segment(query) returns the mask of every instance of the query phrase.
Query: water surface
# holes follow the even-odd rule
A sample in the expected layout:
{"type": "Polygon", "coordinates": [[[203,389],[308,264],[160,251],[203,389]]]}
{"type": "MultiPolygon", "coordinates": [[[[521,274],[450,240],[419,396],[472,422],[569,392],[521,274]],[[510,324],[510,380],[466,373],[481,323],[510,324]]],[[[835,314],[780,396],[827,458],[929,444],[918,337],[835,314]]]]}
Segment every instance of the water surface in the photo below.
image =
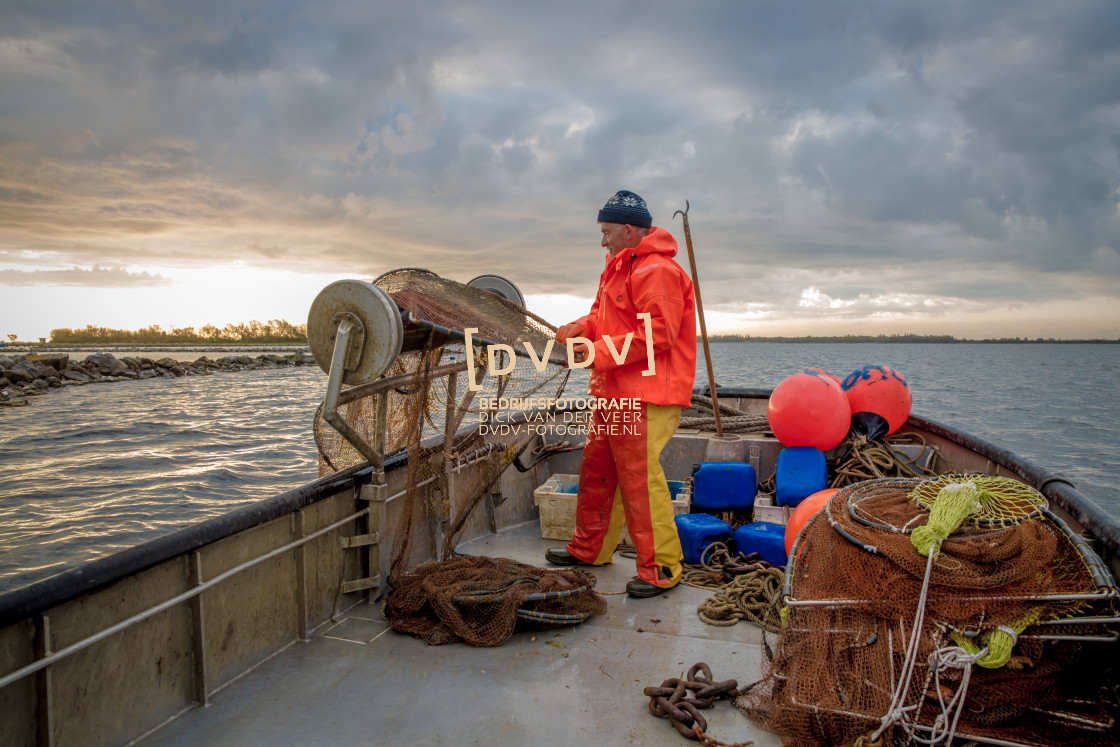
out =
{"type": "Polygon", "coordinates": [[[304,367],[96,384],[68,388],[31,399],[28,407],[0,409],[0,592],[229,510],[282,492],[317,478],[317,454],[311,432],[314,413],[326,381],[319,368],[304,367]]]}
{"type": "MultiPolygon", "coordinates": [[[[315,366],[67,387],[31,400],[29,407],[0,409],[0,593],[90,560],[297,486],[317,477],[316,451],[312,435],[313,415],[324,393],[326,376],[315,366]]],[[[841,376],[865,364],[889,365],[909,379],[916,413],[996,443],[1068,479],[1114,515],[1120,516],[1120,345],[1042,344],[808,344],[714,343],[712,349],[718,385],[772,388],[787,376],[809,367],[826,368],[841,376]]],[[[698,382],[707,382],[703,359],[698,362],[698,382]]],[[[581,390],[578,381],[569,386],[569,393],[581,390]]]]}

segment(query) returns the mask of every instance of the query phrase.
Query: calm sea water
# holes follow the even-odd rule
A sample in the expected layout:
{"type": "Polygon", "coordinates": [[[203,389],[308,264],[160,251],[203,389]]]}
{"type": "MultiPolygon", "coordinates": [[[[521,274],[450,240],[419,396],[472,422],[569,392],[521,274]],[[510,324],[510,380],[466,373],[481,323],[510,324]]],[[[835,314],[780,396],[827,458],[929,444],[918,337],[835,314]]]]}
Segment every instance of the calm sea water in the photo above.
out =
{"type": "Polygon", "coordinates": [[[73,566],[300,485],[317,477],[317,454],[311,433],[315,408],[322,399],[326,377],[317,367],[304,367],[134,381],[71,387],[32,399],[28,407],[0,409],[0,592],[43,578],[73,566]]]}
{"type": "MultiPolygon", "coordinates": [[[[318,475],[311,420],[324,392],[326,377],[316,366],[72,387],[34,399],[27,408],[0,410],[0,593],[37,580],[79,564],[305,483],[318,475]]],[[[786,376],[808,367],[822,367],[842,376],[863,364],[887,364],[906,376],[913,392],[914,412],[992,441],[1067,478],[1114,515],[1120,516],[1120,345],[976,344],[963,345],[714,343],[711,350],[719,386],[775,387],[786,376]]],[[[698,382],[707,381],[702,359],[698,364],[698,382]]]]}

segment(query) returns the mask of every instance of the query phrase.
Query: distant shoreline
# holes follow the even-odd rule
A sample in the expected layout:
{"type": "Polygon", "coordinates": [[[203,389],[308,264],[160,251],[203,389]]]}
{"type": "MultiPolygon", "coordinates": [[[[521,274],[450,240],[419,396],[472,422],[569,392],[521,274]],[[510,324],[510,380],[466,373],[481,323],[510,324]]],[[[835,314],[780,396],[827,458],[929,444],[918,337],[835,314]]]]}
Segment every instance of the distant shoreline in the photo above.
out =
{"type": "Polygon", "coordinates": [[[77,344],[31,343],[0,344],[0,351],[8,353],[59,352],[132,352],[141,351],[164,352],[246,352],[265,351],[269,352],[288,351],[300,351],[310,353],[308,345],[292,343],[283,344],[277,343],[247,344],[228,343],[208,345],[195,343],[173,344],[155,344],[147,345],[131,343],[77,344]]]}
{"type": "Polygon", "coordinates": [[[1030,339],[1020,338],[971,339],[936,336],[918,336],[914,335],[898,336],[790,337],[759,337],[732,335],[715,335],[708,338],[709,342],[758,343],[838,343],[913,344],[1120,344],[1120,339],[1068,339],[1042,338],[1030,339]]]}
{"type": "Polygon", "coordinates": [[[198,352],[241,352],[241,355],[226,356],[213,360],[204,355],[193,361],[180,361],[167,356],[156,359],[138,355],[126,355],[118,359],[113,352],[149,353],[167,352],[197,352],[188,346],[158,349],[141,347],[116,348],[108,346],[99,346],[83,360],[71,359],[70,353],[89,352],[77,346],[63,346],[47,351],[41,347],[38,353],[26,355],[8,355],[9,348],[0,349],[0,407],[27,407],[28,399],[64,387],[162,377],[207,376],[216,373],[298,366],[314,366],[316,362],[304,345],[297,348],[259,345],[248,348],[244,346],[228,348],[207,347],[198,352]],[[258,352],[255,358],[250,357],[246,352],[258,352]]]}
{"type": "MultiPolygon", "coordinates": [[[[737,335],[710,335],[707,341],[723,343],[789,343],[798,344],[815,343],[842,344],[846,343],[905,344],[1120,344],[1120,339],[995,338],[987,339],[958,338],[938,335],[820,336],[786,337],[768,337],[737,335]]],[[[58,343],[0,343],[0,351],[8,353],[61,352],[129,352],[142,351],[165,352],[206,352],[301,351],[310,353],[308,345],[295,343],[170,343],[145,345],[133,343],[68,344],[58,343]]]]}

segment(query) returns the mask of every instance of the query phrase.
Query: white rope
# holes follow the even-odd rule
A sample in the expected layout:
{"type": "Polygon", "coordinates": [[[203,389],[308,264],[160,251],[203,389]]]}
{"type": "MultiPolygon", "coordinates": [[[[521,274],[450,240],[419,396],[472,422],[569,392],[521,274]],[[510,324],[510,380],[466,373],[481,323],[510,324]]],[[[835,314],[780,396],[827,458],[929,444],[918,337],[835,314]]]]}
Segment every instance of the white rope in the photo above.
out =
{"type": "Polygon", "coordinates": [[[930,551],[927,557],[927,564],[910,639],[907,648],[907,653],[891,703],[878,728],[867,741],[876,742],[887,729],[895,723],[905,723],[907,712],[915,709],[919,706],[903,706],[913,675],[919,647],[921,630],[924,624],[925,610],[933,562],[937,553],[930,551]]]}
{"type": "Polygon", "coordinates": [[[937,692],[941,713],[934,719],[928,740],[911,734],[912,740],[925,744],[951,744],[963,709],[974,664],[988,652],[987,647],[975,654],[971,654],[956,645],[935,650],[929,657],[929,664],[934,673],[934,684],[937,692]],[[940,677],[942,673],[953,669],[961,670],[961,682],[954,696],[946,704],[941,694],[940,677]]]}
{"type": "Polygon", "coordinates": [[[538,447],[534,447],[531,452],[534,456],[538,456],[546,452],[556,450],[571,448],[571,442],[567,440],[556,443],[544,443],[538,447]]]}
{"type": "Polygon", "coordinates": [[[928,593],[934,559],[938,553],[930,552],[927,557],[927,564],[906,655],[890,705],[878,728],[869,738],[868,742],[877,742],[888,728],[897,723],[907,728],[909,739],[926,745],[951,744],[963,709],[974,664],[989,652],[986,647],[976,654],[970,654],[962,648],[955,646],[939,648],[931,653],[928,662],[932,672],[941,712],[933,722],[928,739],[919,737],[913,732],[917,721],[911,722],[911,714],[919,708],[920,704],[908,706],[904,704],[915,670],[928,597],[928,593]],[[959,687],[947,704],[942,694],[940,675],[951,670],[959,670],[961,674],[959,687]]]}

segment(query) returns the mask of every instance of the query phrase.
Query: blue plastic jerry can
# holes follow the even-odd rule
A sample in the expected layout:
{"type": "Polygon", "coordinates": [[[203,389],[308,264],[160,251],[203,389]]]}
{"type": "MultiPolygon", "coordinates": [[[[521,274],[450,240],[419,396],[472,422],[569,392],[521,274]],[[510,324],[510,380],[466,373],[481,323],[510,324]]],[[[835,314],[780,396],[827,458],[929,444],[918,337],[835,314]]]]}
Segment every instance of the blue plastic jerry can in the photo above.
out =
{"type": "Polygon", "coordinates": [[[823,452],[813,447],[786,447],[779,452],[775,477],[775,503],[780,506],[795,506],[806,497],[826,488],[827,480],[826,458],[823,452]]]}
{"type": "Polygon", "coordinates": [[[705,510],[727,510],[744,509],[753,506],[757,488],[756,476],[753,466],[745,463],[729,462],[705,462],[699,464],[693,475],[692,506],[705,510]]]}
{"type": "Polygon", "coordinates": [[[746,555],[755,552],[759,553],[761,559],[778,567],[785,567],[787,559],[784,546],[785,526],[767,522],[755,522],[740,527],[735,531],[734,538],[737,554],[746,555]]]}
{"type": "Polygon", "coordinates": [[[681,543],[685,562],[692,563],[699,563],[701,554],[706,547],[718,541],[730,544],[732,537],[731,525],[712,515],[700,513],[675,516],[678,534],[681,543]]]}

